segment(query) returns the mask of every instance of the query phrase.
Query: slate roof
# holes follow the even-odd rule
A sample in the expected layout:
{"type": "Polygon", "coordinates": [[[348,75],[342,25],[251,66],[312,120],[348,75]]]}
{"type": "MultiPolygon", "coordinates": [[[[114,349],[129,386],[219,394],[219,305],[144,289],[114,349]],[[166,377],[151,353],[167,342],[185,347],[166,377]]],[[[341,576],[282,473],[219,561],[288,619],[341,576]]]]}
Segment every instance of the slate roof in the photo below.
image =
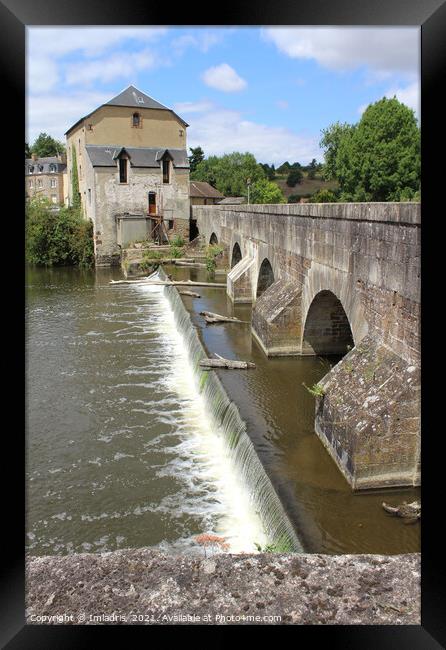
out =
{"type": "Polygon", "coordinates": [[[224,195],[217,190],[208,183],[206,182],[194,181],[190,181],[190,197],[209,198],[224,198],[224,195]]]}
{"type": "Polygon", "coordinates": [[[161,159],[166,150],[170,153],[173,159],[173,164],[175,168],[189,168],[189,162],[186,149],[181,149],[171,148],[167,149],[161,148],[144,148],[124,147],[121,145],[110,145],[106,146],[100,145],[86,145],[86,150],[93,167],[116,167],[116,156],[123,147],[131,159],[129,164],[133,167],[159,168],[161,159]]]}
{"type": "Polygon", "coordinates": [[[136,108],[146,108],[151,109],[166,110],[172,113],[185,127],[190,126],[185,121],[172,110],[158,102],[135,87],[131,85],[113,98],[104,104],[101,105],[86,115],[81,118],[66,131],[65,136],[75,127],[85,119],[90,116],[103,106],[122,106],[136,108]]]}
{"type": "Polygon", "coordinates": [[[61,162],[56,156],[52,157],[43,157],[36,160],[29,158],[25,159],[25,176],[33,175],[41,173],[43,174],[54,173],[63,173],[66,169],[66,164],[61,162]],[[55,171],[50,171],[50,165],[55,165],[55,171]],[[42,166],[43,168],[41,171],[38,166],[42,166]],[[33,171],[29,170],[32,166],[33,171]]]}
{"type": "Polygon", "coordinates": [[[222,200],[218,202],[218,205],[232,205],[245,204],[246,202],[246,198],[244,197],[227,197],[222,200]]]}

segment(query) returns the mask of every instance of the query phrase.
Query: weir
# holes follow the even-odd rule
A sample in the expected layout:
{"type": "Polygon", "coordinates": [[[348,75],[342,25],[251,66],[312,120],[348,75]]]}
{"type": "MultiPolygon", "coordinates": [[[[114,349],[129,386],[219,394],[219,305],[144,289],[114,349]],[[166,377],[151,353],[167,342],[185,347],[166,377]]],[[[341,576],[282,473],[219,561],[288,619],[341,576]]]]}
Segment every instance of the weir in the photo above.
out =
{"type": "MultiPolygon", "coordinates": [[[[179,332],[183,338],[192,365],[197,386],[204,399],[215,426],[220,428],[228,452],[248,491],[250,499],[260,517],[265,530],[266,537],[276,550],[283,552],[291,551],[303,553],[303,547],[257,454],[248,433],[246,424],[241,417],[238,408],[229,398],[215,371],[203,371],[199,365],[201,359],[208,356],[177,290],[172,286],[167,286],[163,289],[172,307],[179,332]]],[[[159,271],[161,279],[166,277],[162,269],[159,271]]]]}

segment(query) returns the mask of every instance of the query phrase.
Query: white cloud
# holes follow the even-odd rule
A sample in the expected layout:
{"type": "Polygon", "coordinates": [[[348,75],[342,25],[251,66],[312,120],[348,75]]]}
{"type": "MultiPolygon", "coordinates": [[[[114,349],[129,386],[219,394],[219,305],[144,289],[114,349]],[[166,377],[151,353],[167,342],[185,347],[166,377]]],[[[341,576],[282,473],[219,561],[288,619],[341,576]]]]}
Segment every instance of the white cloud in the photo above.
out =
{"type": "Polygon", "coordinates": [[[380,75],[399,73],[414,75],[418,73],[420,38],[420,29],[415,27],[408,28],[402,27],[390,28],[360,27],[280,28],[264,28],[262,35],[264,39],[273,42],[281,52],[292,58],[313,59],[323,66],[333,70],[347,70],[367,66],[380,75]]]}
{"type": "Polygon", "coordinates": [[[205,101],[199,102],[188,102],[178,103],[174,105],[174,111],[179,114],[186,113],[200,113],[208,111],[212,109],[213,105],[211,102],[205,101]]]}
{"type": "MultiPolygon", "coordinates": [[[[395,97],[401,102],[415,111],[416,116],[419,118],[420,114],[420,99],[419,84],[415,82],[405,87],[392,87],[382,95],[388,98],[395,97]]],[[[362,115],[369,104],[364,104],[359,107],[358,112],[362,115]]]]}
{"type": "Polygon", "coordinates": [[[208,31],[203,31],[196,34],[187,33],[176,38],[172,41],[172,46],[177,54],[182,55],[190,47],[196,48],[203,53],[207,53],[210,47],[219,43],[223,40],[223,34],[221,31],[220,33],[208,31]]]}
{"type": "Polygon", "coordinates": [[[272,127],[245,120],[240,112],[226,109],[217,106],[213,106],[191,121],[191,125],[188,129],[188,146],[194,147],[201,146],[207,155],[221,155],[235,151],[243,152],[248,151],[254,154],[259,162],[279,164],[287,160],[299,161],[304,164],[310,162],[314,158],[322,160],[322,154],[318,146],[319,136],[306,136],[295,132],[283,127],[272,127]]]}
{"type": "Polygon", "coordinates": [[[241,78],[233,68],[224,62],[223,64],[207,69],[202,76],[203,81],[209,86],[225,92],[235,92],[244,89],[247,85],[245,80],[241,78]]]}
{"type": "Polygon", "coordinates": [[[27,98],[27,108],[26,141],[33,142],[40,132],[45,132],[60,140],[65,141],[64,133],[76,122],[81,118],[111,99],[110,93],[82,92],[69,94],[49,93],[27,98]]]}
{"type": "Polygon", "coordinates": [[[98,81],[106,83],[118,78],[130,79],[135,77],[136,73],[142,70],[148,70],[153,68],[160,64],[157,57],[149,50],[142,50],[144,51],[130,53],[126,52],[117,52],[108,57],[102,59],[68,65],[66,68],[66,81],[68,85],[83,84],[89,85],[94,82],[98,81]]]}

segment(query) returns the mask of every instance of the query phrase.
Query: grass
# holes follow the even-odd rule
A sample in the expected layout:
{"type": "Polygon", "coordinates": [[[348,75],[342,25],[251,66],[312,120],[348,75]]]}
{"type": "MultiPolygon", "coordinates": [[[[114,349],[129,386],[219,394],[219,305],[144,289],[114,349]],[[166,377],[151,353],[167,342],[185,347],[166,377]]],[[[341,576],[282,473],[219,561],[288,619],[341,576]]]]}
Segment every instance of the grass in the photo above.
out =
{"type": "Polygon", "coordinates": [[[313,397],[322,397],[325,395],[325,391],[323,387],[319,384],[317,383],[312,386],[313,387],[308,387],[303,381],[303,385],[307,390],[313,397]]]}
{"type": "Polygon", "coordinates": [[[316,175],[316,179],[308,179],[305,174],[302,182],[297,184],[293,187],[289,187],[286,183],[287,175],[277,175],[273,182],[275,182],[281,190],[288,201],[289,196],[293,195],[297,195],[301,197],[306,197],[311,195],[322,189],[336,190],[338,186],[337,181],[326,181],[316,175]]]}

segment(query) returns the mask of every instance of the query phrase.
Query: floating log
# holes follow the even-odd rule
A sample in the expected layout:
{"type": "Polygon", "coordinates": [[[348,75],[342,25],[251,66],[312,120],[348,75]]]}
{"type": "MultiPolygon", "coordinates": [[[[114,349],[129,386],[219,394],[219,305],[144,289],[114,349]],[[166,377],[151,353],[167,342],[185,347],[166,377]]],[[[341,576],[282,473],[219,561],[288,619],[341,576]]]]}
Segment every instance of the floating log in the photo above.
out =
{"type": "Polygon", "coordinates": [[[173,263],[178,266],[182,266],[192,268],[206,268],[206,264],[202,263],[184,260],[177,260],[177,261],[173,263]]]}
{"type": "Polygon", "coordinates": [[[248,323],[248,321],[243,321],[239,319],[234,317],[224,316],[214,313],[206,311],[202,311],[199,313],[205,317],[206,323],[213,324],[213,323],[226,322],[248,323]]]}
{"type": "Polygon", "coordinates": [[[216,359],[211,359],[209,358],[200,360],[200,366],[204,368],[219,368],[240,369],[244,369],[255,368],[255,364],[251,362],[234,360],[230,360],[220,357],[216,359]]]}
{"type": "Polygon", "coordinates": [[[180,295],[185,295],[199,298],[201,297],[200,294],[196,293],[196,292],[185,290],[180,290],[178,291],[180,295]]]}
{"type": "Polygon", "coordinates": [[[216,288],[226,288],[226,283],[221,283],[199,282],[187,280],[185,281],[174,281],[152,280],[141,278],[142,279],[128,280],[111,280],[109,284],[127,284],[136,283],[148,285],[176,286],[200,286],[216,288]]]}
{"type": "Polygon", "coordinates": [[[419,501],[415,501],[408,504],[405,502],[398,506],[391,506],[383,502],[382,505],[385,511],[397,516],[412,519],[419,519],[421,516],[421,505],[419,501]]]}

